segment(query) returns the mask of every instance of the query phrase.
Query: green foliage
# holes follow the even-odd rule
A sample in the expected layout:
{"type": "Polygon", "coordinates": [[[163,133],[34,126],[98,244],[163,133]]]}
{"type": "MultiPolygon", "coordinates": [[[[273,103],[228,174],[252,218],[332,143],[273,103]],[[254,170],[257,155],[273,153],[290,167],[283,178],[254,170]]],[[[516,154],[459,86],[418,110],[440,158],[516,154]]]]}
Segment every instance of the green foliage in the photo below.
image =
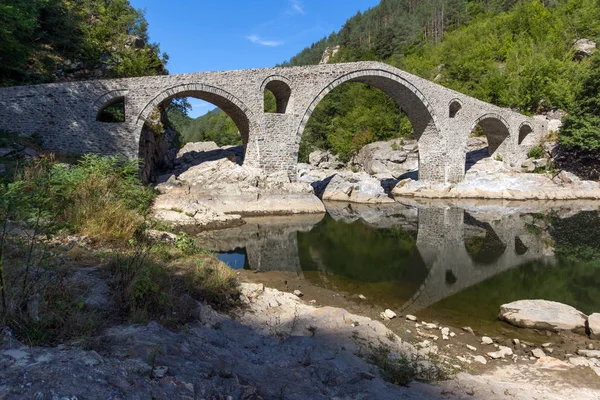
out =
{"type": "Polygon", "coordinates": [[[237,127],[231,118],[225,113],[219,109],[215,109],[202,116],[193,120],[182,129],[181,133],[182,141],[182,145],[189,142],[214,141],[218,146],[231,145],[238,145],[242,143],[240,134],[237,127]]]}
{"type": "Polygon", "coordinates": [[[273,93],[269,90],[265,90],[264,97],[264,112],[267,113],[275,113],[277,108],[276,103],[276,99],[273,93]]]}
{"type": "Polygon", "coordinates": [[[538,159],[543,157],[545,153],[543,147],[540,145],[536,145],[529,150],[527,154],[528,158],[533,158],[538,159]]]}
{"type": "Polygon", "coordinates": [[[301,141],[299,157],[300,161],[304,162],[308,161],[308,154],[316,148],[326,148],[339,155],[340,160],[347,161],[365,145],[378,140],[388,140],[400,137],[410,137],[412,133],[412,126],[405,115],[394,100],[379,89],[360,83],[345,83],[332,90],[318,105],[313,112],[307,124],[301,141]]]}
{"type": "MultiPolygon", "coordinates": [[[[329,62],[343,62],[367,60],[382,61],[476,98],[501,106],[516,108],[525,113],[534,113],[556,108],[560,108],[571,111],[562,130],[561,145],[565,148],[582,149],[589,151],[600,149],[598,101],[598,62],[578,61],[574,59],[573,42],[583,37],[597,41],[600,37],[600,2],[596,0],[558,0],[554,1],[526,0],[521,1],[439,0],[428,2],[406,2],[402,0],[382,0],[379,5],[348,20],[340,31],[311,45],[282,65],[301,65],[316,64],[327,47],[339,45],[341,50],[329,62]]],[[[340,152],[346,158],[353,150],[349,136],[362,133],[360,129],[353,131],[345,128],[354,125],[345,119],[353,118],[352,113],[334,109],[329,111],[330,121],[312,121],[320,115],[313,115],[308,123],[312,128],[305,131],[306,141],[300,147],[300,159],[305,160],[313,147],[327,148],[340,152]]],[[[350,101],[341,99],[330,100],[331,93],[321,102],[338,104],[350,101]]],[[[345,96],[356,95],[349,91],[345,96]]]]}
{"type": "Polygon", "coordinates": [[[568,116],[564,119],[564,123],[560,132],[560,146],[568,150],[579,149],[589,152],[600,150],[600,52],[593,57],[590,70],[583,81],[582,86],[579,92],[574,106],[568,116]]]}
{"type": "Polygon", "coordinates": [[[166,73],[164,66],[167,60],[166,55],[161,55],[158,44],[148,44],[147,23],[142,12],[132,7],[128,0],[16,0],[0,2],[0,86],[50,82],[59,79],[84,79],[92,76],[92,70],[101,71],[104,77],[124,77],[161,74],[166,73]]]}

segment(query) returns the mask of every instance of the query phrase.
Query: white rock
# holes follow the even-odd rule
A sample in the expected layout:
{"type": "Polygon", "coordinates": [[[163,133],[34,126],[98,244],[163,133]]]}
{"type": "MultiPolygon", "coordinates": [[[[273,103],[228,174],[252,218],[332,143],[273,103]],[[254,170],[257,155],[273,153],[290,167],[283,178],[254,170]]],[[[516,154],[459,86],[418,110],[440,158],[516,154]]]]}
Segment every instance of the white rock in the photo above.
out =
{"type": "Polygon", "coordinates": [[[563,370],[568,368],[572,368],[572,366],[556,358],[552,357],[545,356],[538,359],[538,360],[534,365],[539,368],[549,369],[556,370],[563,370]]]}
{"type": "Polygon", "coordinates": [[[485,365],[487,364],[487,359],[486,361],[485,357],[478,355],[473,358],[474,360],[475,361],[485,365]]]}
{"type": "Polygon", "coordinates": [[[449,328],[445,327],[441,329],[442,336],[443,335],[444,335],[448,336],[450,332],[449,333],[449,328]]]}
{"type": "Polygon", "coordinates": [[[513,342],[516,346],[520,346],[520,340],[516,338],[512,340],[514,341],[513,342]]]}
{"type": "Polygon", "coordinates": [[[587,367],[592,365],[592,363],[588,358],[579,356],[581,357],[573,357],[569,358],[569,361],[572,365],[579,366],[587,367]]]}
{"type": "Polygon", "coordinates": [[[545,352],[541,349],[537,348],[532,351],[532,355],[537,358],[541,358],[546,356],[545,352]]]}
{"type": "Polygon", "coordinates": [[[494,352],[487,353],[488,356],[493,359],[498,359],[506,357],[504,356],[509,356],[513,355],[512,349],[508,347],[504,346],[500,346],[498,351],[494,352]]]}
{"type": "Polygon", "coordinates": [[[466,346],[469,350],[473,351],[477,351],[477,348],[473,346],[467,344],[466,346]]]}
{"type": "Polygon", "coordinates": [[[389,309],[386,309],[384,312],[385,316],[390,319],[392,319],[396,317],[397,316],[396,313],[389,309]]]}
{"type": "Polygon", "coordinates": [[[484,336],[482,338],[482,344],[488,345],[493,344],[493,340],[490,337],[484,336]]]}
{"type": "Polygon", "coordinates": [[[577,349],[577,354],[587,357],[596,357],[600,358],[600,350],[595,350],[579,349],[578,351],[577,349]]]}
{"type": "Polygon", "coordinates": [[[359,299],[363,300],[367,300],[367,299],[364,295],[360,294],[358,295],[359,299]]]}
{"type": "Polygon", "coordinates": [[[298,297],[302,297],[305,295],[299,290],[294,290],[293,294],[297,296],[298,297]]]}
{"type": "Polygon", "coordinates": [[[406,319],[410,321],[417,321],[417,317],[413,315],[409,315],[411,314],[407,315],[406,314],[406,319]]]}
{"type": "Polygon", "coordinates": [[[457,335],[453,332],[450,332],[449,336],[451,337],[455,337],[457,335]]]}
{"type": "Polygon", "coordinates": [[[463,327],[462,329],[466,332],[467,332],[474,335],[474,332],[471,327],[463,327]]]}
{"type": "Polygon", "coordinates": [[[442,339],[445,340],[449,340],[449,336],[446,335],[442,335],[442,339]]]}
{"type": "Polygon", "coordinates": [[[573,330],[585,327],[586,315],[572,307],[561,303],[543,300],[521,300],[506,304],[500,307],[499,319],[503,320],[515,326],[525,328],[555,330],[573,330]]]}
{"type": "Polygon", "coordinates": [[[588,318],[588,324],[590,332],[590,338],[596,340],[600,339],[600,313],[592,313],[588,318]]]}

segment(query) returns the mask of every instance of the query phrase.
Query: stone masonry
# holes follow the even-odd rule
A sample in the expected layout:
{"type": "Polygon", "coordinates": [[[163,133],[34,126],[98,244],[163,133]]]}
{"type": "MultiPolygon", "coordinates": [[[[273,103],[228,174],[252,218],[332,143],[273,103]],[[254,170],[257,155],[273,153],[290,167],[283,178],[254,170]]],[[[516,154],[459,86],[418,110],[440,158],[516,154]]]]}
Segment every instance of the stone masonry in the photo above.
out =
{"type": "Polygon", "coordinates": [[[140,137],[142,128],[156,106],[176,97],[195,97],[212,103],[226,112],[237,124],[246,149],[245,164],[269,171],[287,170],[294,178],[300,141],[305,126],[312,112],[323,97],[336,86],[348,81],[361,82],[377,87],[391,96],[408,115],[419,144],[419,179],[437,182],[457,182],[464,177],[468,135],[478,123],[488,136],[489,148],[492,157],[500,157],[506,162],[518,165],[526,159],[527,151],[541,139],[548,129],[545,122],[480,101],[379,62],[358,62],[300,67],[257,69],[51,84],[2,88],[0,92],[0,129],[17,134],[37,135],[46,149],[57,152],[80,154],[90,152],[105,154],[121,154],[132,159],[140,155],[140,137]],[[106,123],[97,120],[99,113],[107,106],[122,100],[125,106],[125,123],[106,123]],[[272,91],[277,100],[277,113],[264,113],[263,94],[266,89],[272,91]]]}

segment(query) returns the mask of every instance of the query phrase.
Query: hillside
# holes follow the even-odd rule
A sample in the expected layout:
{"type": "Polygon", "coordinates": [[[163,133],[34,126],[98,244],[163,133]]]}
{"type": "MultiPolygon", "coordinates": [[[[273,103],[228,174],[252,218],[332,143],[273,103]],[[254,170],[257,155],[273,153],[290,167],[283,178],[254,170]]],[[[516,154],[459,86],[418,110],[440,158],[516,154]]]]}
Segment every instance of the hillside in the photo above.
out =
{"type": "Polygon", "coordinates": [[[0,3],[0,86],[20,85],[101,78],[111,78],[166,74],[165,64],[169,57],[160,53],[159,45],[150,43],[143,12],[134,8],[127,0],[98,1],[94,0],[14,0],[0,3]]]}

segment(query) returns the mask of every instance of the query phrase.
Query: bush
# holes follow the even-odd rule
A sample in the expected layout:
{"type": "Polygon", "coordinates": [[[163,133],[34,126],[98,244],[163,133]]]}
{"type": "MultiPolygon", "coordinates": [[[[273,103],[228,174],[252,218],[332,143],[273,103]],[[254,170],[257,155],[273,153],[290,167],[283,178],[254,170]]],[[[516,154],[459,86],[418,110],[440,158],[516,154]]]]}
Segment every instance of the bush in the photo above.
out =
{"type": "Polygon", "coordinates": [[[528,152],[527,154],[528,158],[531,158],[538,159],[543,157],[545,153],[543,147],[540,145],[535,145],[537,146],[531,148],[528,152]]]}
{"type": "Polygon", "coordinates": [[[590,70],[583,82],[582,88],[577,95],[575,105],[565,119],[560,131],[559,140],[560,146],[566,150],[580,150],[586,152],[594,152],[600,150],[600,52],[593,57],[590,70]]]}
{"type": "Polygon", "coordinates": [[[63,217],[64,221],[74,232],[92,237],[101,241],[116,242],[125,242],[134,237],[143,224],[155,196],[154,191],[150,188],[143,185],[138,177],[138,166],[136,161],[123,162],[116,157],[103,157],[95,155],[86,155],[73,167],[62,165],[54,165],[52,173],[52,183],[57,187],[60,198],[54,199],[69,205],[64,211],[63,217]]]}
{"type": "MultiPolygon", "coordinates": [[[[197,301],[206,301],[217,309],[225,310],[238,304],[239,292],[234,271],[211,254],[206,252],[198,251],[191,258],[185,259],[179,258],[176,264],[167,265],[153,252],[151,247],[136,245],[136,250],[116,254],[108,264],[108,271],[111,277],[111,288],[119,306],[121,317],[131,322],[146,322],[150,320],[156,320],[167,326],[176,326],[193,320],[197,301]]],[[[186,250],[180,250],[180,257],[185,257],[186,250]]]]}

